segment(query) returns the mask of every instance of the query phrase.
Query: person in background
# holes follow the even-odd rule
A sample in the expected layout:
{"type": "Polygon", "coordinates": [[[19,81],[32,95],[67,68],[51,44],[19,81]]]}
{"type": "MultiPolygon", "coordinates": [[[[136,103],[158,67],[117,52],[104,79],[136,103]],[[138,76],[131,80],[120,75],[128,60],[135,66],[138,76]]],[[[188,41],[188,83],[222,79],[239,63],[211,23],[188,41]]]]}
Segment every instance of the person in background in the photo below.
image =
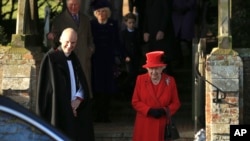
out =
{"type": "Polygon", "coordinates": [[[110,2],[111,6],[111,17],[112,19],[117,21],[118,23],[118,27],[119,29],[123,29],[122,21],[123,15],[123,0],[107,0],[110,2]]]}
{"type": "Polygon", "coordinates": [[[126,26],[126,28],[121,31],[121,42],[125,49],[128,56],[125,59],[125,64],[127,73],[127,77],[124,84],[126,85],[124,88],[125,93],[127,98],[131,99],[133,89],[135,82],[136,76],[138,75],[139,71],[139,67],[140,63],[142,56],[141,52],[140,35],[138,30],[135,26],[136,22],[136,15],[132,13],[127,13],[124,17],[124,23],[126,26]]]}
{"type": "Polygon", "coordinates": [[[162,72],[168,66],[162,60],[164,53],[163,51],[154,51],[146,54],[146,59],[147,57],[146,63],[143,68],[147,69],[147,73],[138,75],[132,99],[132,105],[136,112],[136,116],[134,126],[133,141],[164,141],[164,136],[165,126],[168,122],[168,116],[172,116],[176,113],[179,108],[181,104],[180,103],[175,80],[173,77],[162,72]]]}
{"type": "Polygon", "coordinates": [[[75,141],[81,141],[85,140],[90,141],[94,141],[94,132],[92,118],[92,111],[91,107],[89,91],[85,75],[83,71],[80,63],[76,55],[73,51],[75,49],[77,41],[77,34],[75,30],[71,28],[66,28],[62,33],[59,40],[61,44],[58,48],[51,48],[45,55],[42,60],[39,73],[38,80],[37,102],[36,113],[40,116],[45,120],[59,129],[65,134],[75,141]]]}
{"type": "Polygon", "coordinates": [[[175,34],[176,39],[178,47],[180,51],[180,64],[187,65],[188,62],[191,63],[191,61],[192,55],[191,57],[192,49],[192,41],[195,35],[195,29],[196,9],[196,0],[173,0],[173,5],[172,16],[175,34]]]}
{"type": "Polygon", "coordinates": [[[91,24],[93,39],[95,46],[95,52],[92,57],[92,84],[95,101],[96,122],[111,122],[109,115],[110,109],[111,99],[114,94],[118,91],[117,88],[118,87],[115,80],[114,73],[115,61],[115,57],[119,55],[121,45],[120,44],[119,29],[116,21],[109,17],[111,16],[110,3],[106,0],[94,0],[91,5],[95,19],[91,20],[91,24]]]}
{"type": "Polygon", "coordinates": [[[145,10],[143,28],[143,37],[146,44],[147,44],[148,50],[147,52],[159,50],[163,51],[168,53],[165,58],[165,63],[169,64],[168,65],[168,70],[167,68],[168,73],[172,73],[172,62],[175,60],[176,52],[175,53],[176,48],[174,39],[175,39],[171,14],[172,10],[171,6],[172,6],[171,0],[145,0],[145,10]]]}
{"type": "Polygon", "coordinates": [[[49,40],[53,41],[56,44],[52,47],[56,47],[55,48],[60,44],[59,39],[59,38],[61,34],[64,29],[70,27],[77,31],[78,36],[79,40],[77,40],[76,49],[75,47],[75,52],[80,61],[83,70],[84,70],[88,84],[91,98],[93,97],[91,86],[91,55],[93,54],[94,50],[94,45],[92,35],[89,18],[85,15],[80,12],[80,10],[81,0],[66,0],[67,7],[68,8],[64,11],[53,20],[52,25],[51,32],[47,35],[49,40]]]}
{"type": "Polygon", "coordinates": [[[139,38],[142,40],[143,42],[143,40],[142,36],[143,37],[142,33],[143,29],[144,18],[145,8],[145,0],[128,0],[129,8],[129,12],[131,13],[135,12],[137,14],[137,27],[139,31],[141,37],[139,38]],[[135,8],[135,11],[134,10],[135,8]]]}
{"type": "Polygon", "coordinates": [[[83,13],[91,19],[93,15],[92,16],[92,12],[90,6],[92,0],[82,0],[81,3],[80,8],[80,12],[83,13]]]}

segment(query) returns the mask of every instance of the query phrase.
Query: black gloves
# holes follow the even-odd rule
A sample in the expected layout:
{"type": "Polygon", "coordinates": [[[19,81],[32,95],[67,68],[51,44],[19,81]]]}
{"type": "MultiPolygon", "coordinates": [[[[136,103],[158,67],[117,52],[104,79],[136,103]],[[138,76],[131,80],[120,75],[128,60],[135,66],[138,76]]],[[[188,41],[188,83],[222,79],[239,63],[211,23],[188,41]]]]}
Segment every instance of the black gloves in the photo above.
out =
{"type": "Polygon", "coordinates": [[[150,108],[148,112],[148,115],[154,117],[155,118],[159,118],[164,115],[166,115],[166,113],[165,109],[161,108],[150,108]]]}

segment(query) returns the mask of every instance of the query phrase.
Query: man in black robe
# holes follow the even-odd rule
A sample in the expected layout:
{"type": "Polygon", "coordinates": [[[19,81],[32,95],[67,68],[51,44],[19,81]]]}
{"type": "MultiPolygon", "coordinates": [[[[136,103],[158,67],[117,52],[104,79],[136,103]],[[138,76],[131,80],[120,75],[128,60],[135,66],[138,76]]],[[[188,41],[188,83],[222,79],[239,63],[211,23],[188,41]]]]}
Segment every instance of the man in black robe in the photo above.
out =
{"type": "Polygon", "coordinates": [[[78,59],[73,51],[76,45],[77,39],[77,34],[75,30],[71,28],[66,28],[62,33],[60,39],[61,44],[57,49],[53,49],[53,48],[46,53],[41,63],[38,82],[37,105],[37,113],[44,119],[59,129],[64,133],[74,140],[79,141],[94,141],[94,133],[93,129],[92,116],[91,105],[89,97],[89,92],[84,72],[82,70],[80,63],[78,59]]]}

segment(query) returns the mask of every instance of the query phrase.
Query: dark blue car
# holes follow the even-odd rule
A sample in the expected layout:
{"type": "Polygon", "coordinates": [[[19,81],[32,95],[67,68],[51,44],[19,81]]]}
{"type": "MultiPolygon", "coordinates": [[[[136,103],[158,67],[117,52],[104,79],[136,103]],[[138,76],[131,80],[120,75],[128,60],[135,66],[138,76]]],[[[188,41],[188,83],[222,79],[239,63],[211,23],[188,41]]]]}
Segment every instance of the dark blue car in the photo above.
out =
{"type": "Polygon", "coordinates": [[[52,126],[30,111],[19,104],[8,98],[4,96],[0,96],[0,140],[3,141],[56,141],[70,141],[70,139],[52,126]]]}

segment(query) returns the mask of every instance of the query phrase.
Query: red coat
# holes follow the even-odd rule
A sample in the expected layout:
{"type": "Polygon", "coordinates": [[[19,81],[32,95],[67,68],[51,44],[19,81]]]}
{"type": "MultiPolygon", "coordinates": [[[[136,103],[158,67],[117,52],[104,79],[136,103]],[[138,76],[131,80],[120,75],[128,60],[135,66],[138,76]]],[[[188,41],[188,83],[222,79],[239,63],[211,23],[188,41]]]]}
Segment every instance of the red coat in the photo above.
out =
{"type": "Polygon", "coordinates": [[[158,85],[158,91],[156,92],[155,93],[153,85],[148,74],[142,74],[137,77],[135,88],[132,99],[132,105],[133,107],[136,111],[136,117],[135,121],[133,137],[133,141],[164,141],[164,131],[167,120],[166,116],[164,116],[158,119],[156,119],[147,115],[148,112],[150,108],[159,108],[161,107],[166,108],[168,107],[170,114],[171,115],[175,114],[178,109],[179,109],[180,105],[175,79],[171,76],[162,73],[162,77],[160,82],[158,85]]]}

